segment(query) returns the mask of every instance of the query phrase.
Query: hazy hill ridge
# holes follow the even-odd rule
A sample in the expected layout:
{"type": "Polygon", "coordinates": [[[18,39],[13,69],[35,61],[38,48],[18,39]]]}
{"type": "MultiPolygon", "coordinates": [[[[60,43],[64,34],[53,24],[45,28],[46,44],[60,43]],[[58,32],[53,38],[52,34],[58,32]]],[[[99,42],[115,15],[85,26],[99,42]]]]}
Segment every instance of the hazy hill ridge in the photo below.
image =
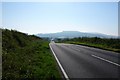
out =
{"type": "Polygon", "coordinates": [[[105,35],[106,34],[96,33],[90,33],[86,32],[72,31],[64,31],[60,32],[54,33],[40,34],[37,34],[37,36],[42,37],[47,37],[52,38],[50,37],[55,38],[68,38],[81,37],[94,37],[107,38],[117,38],[117,36],[105,35]]]}

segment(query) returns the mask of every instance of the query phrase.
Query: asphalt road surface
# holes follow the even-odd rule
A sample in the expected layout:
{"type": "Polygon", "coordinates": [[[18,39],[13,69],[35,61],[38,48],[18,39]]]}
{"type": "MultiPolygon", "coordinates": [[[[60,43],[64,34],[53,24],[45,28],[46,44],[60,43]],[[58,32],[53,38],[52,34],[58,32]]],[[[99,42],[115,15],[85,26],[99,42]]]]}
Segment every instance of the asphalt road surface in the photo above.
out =
{"type": "Polygon", "coordinates": [[[120,60],[119,62],[120,57],[119,53],[103,50],[95,48],[83,46],[81,45],[68,44],[60,43],[56,43],[52,42],[49,44],[51,49],[52,49],[52,51],[56,57],[58,61],[57,61],[60,67],[62,67],[61,69],[65,77],[70,79],[71,78],[118,78],[120,75],[119,76],[120,66],[120,60]]]}

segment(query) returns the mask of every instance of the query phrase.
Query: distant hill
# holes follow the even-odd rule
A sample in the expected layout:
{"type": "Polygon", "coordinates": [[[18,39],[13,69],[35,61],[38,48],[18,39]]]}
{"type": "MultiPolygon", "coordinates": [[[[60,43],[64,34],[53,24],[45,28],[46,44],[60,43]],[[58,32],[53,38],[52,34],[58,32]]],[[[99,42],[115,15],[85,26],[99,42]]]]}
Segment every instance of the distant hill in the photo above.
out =
{"type": "Polygon", "coordinates": [[[68,38],[81,37],[94,37],[107,38],[117,38],[117,36],[105,35],[106,34],[96,33],[89,33],[85,32],[73,31],[64,31],[62,32],[53,33],[41,34],[37,34],[37,36],[42,37],[55,38],[68,38]]]}

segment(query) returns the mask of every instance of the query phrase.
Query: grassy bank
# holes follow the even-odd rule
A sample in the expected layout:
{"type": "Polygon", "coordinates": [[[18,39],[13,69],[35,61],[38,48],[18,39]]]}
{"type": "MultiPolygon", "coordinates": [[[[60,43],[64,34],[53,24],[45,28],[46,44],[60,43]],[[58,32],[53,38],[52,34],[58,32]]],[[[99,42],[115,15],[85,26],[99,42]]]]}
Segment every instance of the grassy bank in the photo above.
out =
{"type": "Polygon", "coordinates": [[[58,70],[57,65],[53,56],[52,55],[48,44],[50,43],[46,41],[33,35],[28,35],[17,31],[4,29],[3,31],[2,29],[2,46],[3,50],[2,57],[2,76],[3,79],[12,79],[10,80],[19,79],[32,79],[43,80],[56,79],[56,80],[61,77],[58,70]]]}
{"type": "Polygon", "coordinates": [[[94,38],[82,37],[84,38],[80,38],[66,39],[62,39],[64,40],[58,39],[57,43],[58,42],[66,43],[75,44],[87,46],[94,47],[107,50],[114,51],[115,52],[119,52],[120,54],[120,39],[108,39],[102,38],[92,37],[94,38]]]}

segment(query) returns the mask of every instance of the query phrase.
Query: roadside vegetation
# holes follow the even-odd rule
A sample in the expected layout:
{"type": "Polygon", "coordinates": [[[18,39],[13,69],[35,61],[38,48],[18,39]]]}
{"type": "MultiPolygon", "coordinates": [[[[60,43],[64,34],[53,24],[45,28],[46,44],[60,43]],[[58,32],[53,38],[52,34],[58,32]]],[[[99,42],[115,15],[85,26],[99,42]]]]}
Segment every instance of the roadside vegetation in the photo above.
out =
{"type": "Polygon", "coordinates": [[[110,38],[112,39],[105,38],[91,37],[93,38],[83,37],[78,37],[80,38],[76,38],[68,39],[69,38],[65,39],[58,39],[57,42],[66,43],[68,43],[75,44],[88,46],[95,47],[103,49],[112,51],[117,52],[119,52],[120,54],[120,39],[116,39],[110,38]]]}
{"type": "Polygon", "coordinates": [[[49,42],[44,40],[41,38],[37,37],[33,35],[30,35],[13,30],[2,29],[2,79],[7,79],[14,80],[23,79],[40,80],[56,80],[61,77],[59,73],[57,65],[55,61],[54,57],[53,57],[49,47],[49,42]]]}

